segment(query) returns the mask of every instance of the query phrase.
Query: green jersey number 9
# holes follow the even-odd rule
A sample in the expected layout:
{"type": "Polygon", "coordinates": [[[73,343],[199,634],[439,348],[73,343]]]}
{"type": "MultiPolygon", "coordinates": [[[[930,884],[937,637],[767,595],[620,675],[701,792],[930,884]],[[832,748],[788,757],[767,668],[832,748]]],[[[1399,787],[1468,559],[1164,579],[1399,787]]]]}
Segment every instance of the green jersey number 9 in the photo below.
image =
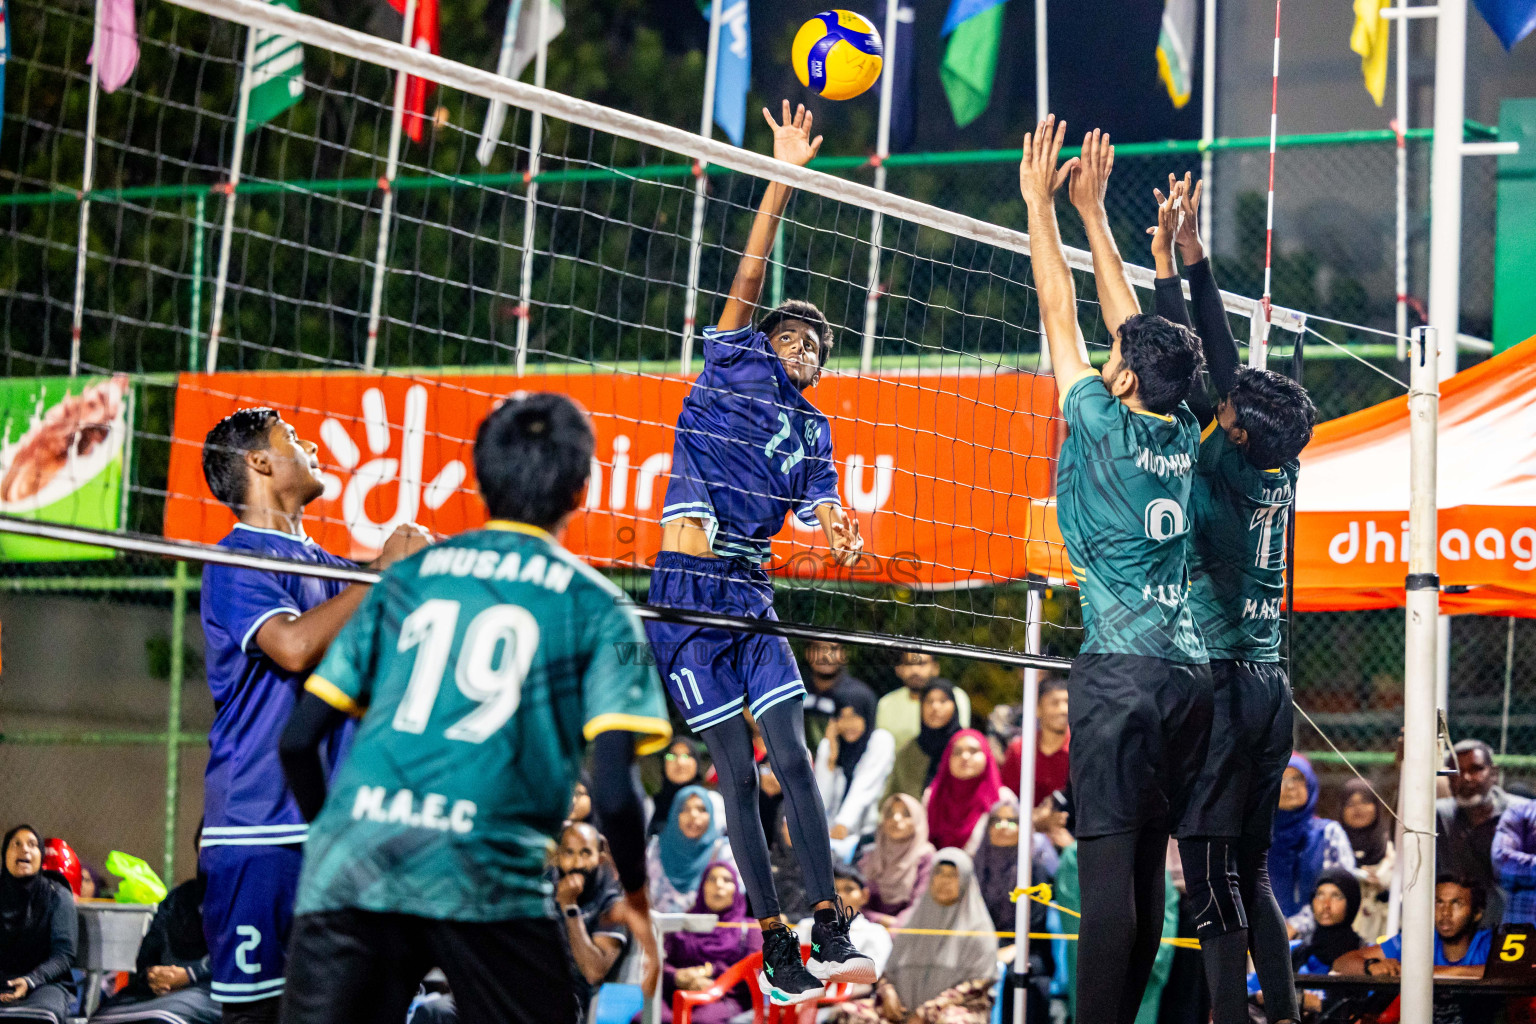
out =
{"type": "MultiPolygon", "coordinates": [[[[461,693],[479,706],[445,730],[446,738],[479,744],[502,728],[519,707],[522,687],[541,637],[537,620],[524,608],[506,603],[485,608],[470,621],[458,652],[454,673],[456,685],[461,693]]],[[[453,641],[462,605],[458,601],[431,598],[404,619],[396,649],[401,653],[417,650],[410,677],[392,722],[397,731],[419,734],[425,731],[454,647],[453,641]]]]}

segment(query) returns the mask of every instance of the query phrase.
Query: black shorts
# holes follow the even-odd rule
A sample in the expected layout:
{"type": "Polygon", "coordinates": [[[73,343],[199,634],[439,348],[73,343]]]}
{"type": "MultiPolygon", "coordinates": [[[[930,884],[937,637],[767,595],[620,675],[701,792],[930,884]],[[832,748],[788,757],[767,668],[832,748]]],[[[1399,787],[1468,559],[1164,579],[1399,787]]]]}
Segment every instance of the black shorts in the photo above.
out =
{"type": "Polygon", "coordinates": [[[545,919],[517,919],[489,923],[442,921],[412,916],[350,909],[302,915],[295,919],[287,960],[287,978],[281,1013],[282,1024],[369,1024],[402,1021],[424,975],[434,966],[442,969],[453,992],[461,1024],[575,1024],[580,1014],[558,923],[545,919]]]}
{"type": "Polygon", "coordinates": [[[1281,779],[1292,752],[1294,716],[1289,683],[1280,664],[1215,659],[1210,663],[1215,700],[1208,753],[1180,829],[1180,835],[1232,839],[1242,837],[1249,848],[1262,849],[1269,846],[1281,779]]]}
{"type": "Polygon", "coordinates": [[[1153,828],[1172,832],[1181,819],[1206,755],[1212,712],[1212,685],[1208,667],[1126,654],[1083,654],[1075,658],[1068,682],[1071,741],[1070,774],[1075,812],[1075,833],[1083,839],[1153,828]]]}

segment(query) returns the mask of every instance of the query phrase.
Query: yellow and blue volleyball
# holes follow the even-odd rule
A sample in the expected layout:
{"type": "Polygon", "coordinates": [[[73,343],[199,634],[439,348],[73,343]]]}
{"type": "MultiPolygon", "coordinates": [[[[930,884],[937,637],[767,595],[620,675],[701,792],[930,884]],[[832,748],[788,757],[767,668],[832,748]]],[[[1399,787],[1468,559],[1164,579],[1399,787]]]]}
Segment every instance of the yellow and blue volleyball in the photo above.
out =
{"type": "Polygon", "coordinates": [[[873,24],[862,16],[846,10],[834,10],[821,13],[805,23],[795,37],[792,49],[793,66],[801,83],[827,99],[846,100],[864,93],[878,80],[883,66],[883,49],[880,37],[873,24]]]}

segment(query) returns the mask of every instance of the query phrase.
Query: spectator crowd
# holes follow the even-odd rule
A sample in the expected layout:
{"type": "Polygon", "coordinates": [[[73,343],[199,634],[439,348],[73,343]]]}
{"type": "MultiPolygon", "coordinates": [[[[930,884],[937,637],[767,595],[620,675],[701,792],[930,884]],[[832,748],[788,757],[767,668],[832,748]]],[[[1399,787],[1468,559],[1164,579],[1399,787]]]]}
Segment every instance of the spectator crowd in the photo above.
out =
{"type": "MultiPolygon", "coordinates": [[[[851,939],[877,963],[877,983],[830,990],[818,1019],[863,1023],[986,1024],[998,999],[1023,994],[1032,1021],[1050,1021],[1053,1000],[1071,1014],[1076,950],[1063,938],[1031,943],[1030,980],[1019,988],[1001,982],[1014,959],[1015,889],[1021,842],[1027,842],[1033,879],[1053,886],[1052,904],[1030,903],[1031,932],[1072,934],[1079,897],[1069,766],[1068,692],[1063,680],[1043,675],[1038,686],[1033,789],[1019,794],[1024,744],[1016,706],[975,721],[969,700],[926,654],[909,654],[895,667],[900,686],[882,697],[848,672],[845,650],[833,642],[808,643],[806,733],[831,835],[837,893],[853,917],[851,939]]],[[[1387,933],[1396,851],[1393,816],[1372,786],[1359,777],[1324,795],[1314,765],[1297,753],[1282,779],[1269,863],[1272,885],[1289,927],[1297,975],[1340,974],[1392,978],[1401,970],[1401,938],[1387,933]]],[[[761,952],[762,935],[750,915],[711,765],[701,743],[681,736],[656,757],[646,856],[650,900],[656,912],[715,915],[718,928],[667,935],[662,975],[663,1019],[670,1022],[679,993],[697,1024],[751,1019],[753,972],[731,969],[761,952]]],[[[1437,803],[1436,976],[1481,977],[1499,923],[1536,923],[1536,802],[1503,788],[1493,750],[1471,739],[1454,747],[1455,769],[1437,803]]],[[[77,901],[106,895],[104,872],[76,863],[70,873],[49,862],[52,841],[25,824],[6,832],[0,891],[0,1016],[65,1023],[83,1004],[77,956],[77,901]]],[[[633,943],[612,910],[624,899],[586,783],[579,783],[547,872],[555,912],[563,918],[572,985],[583,1005],[619,974],[633,943]]],[[[209,957],[200,910],[206,881],[201,875],[174,888],[156,908],[133,971],[110,985],[92,1019],[115,1024],[150,1020],[213,1024],[222,1012],[209,994],[209,957]]],[[[780,791],[759,740],[757,745],[762,818],[784,914],[809,944],[811,914],[782,812],[780,791]]],[[[1199,969],[1175,943],[1164,943],[1137,1021],[1207,1020],[1199,969]]],[[[1358,996],[1327,988],[1303,991],[1303,1016],[1330,1014],[1328,1020],[1371,1020],[1391,1010],[1392,992],[1362,989],[1358,996]]],[[[1474,993],[1437,995],[1437,1024],[1495,1019],[1501,999],[1474,993]]],[[[1193,936],[1192,914],[1179,903],[1183,871],[1170,844],[1164,938],[1193,936]]],[[[418,999],[411,1019],[423,1024],[455,1020],[452,995],[433,993],[418,999]]],[[[1515,999],[1510,1019],[1530,1019],[1531,1006],[1515,999]]],[[[1255,1019],[1263,1015],[1253,983],[1255,1019]]]]}

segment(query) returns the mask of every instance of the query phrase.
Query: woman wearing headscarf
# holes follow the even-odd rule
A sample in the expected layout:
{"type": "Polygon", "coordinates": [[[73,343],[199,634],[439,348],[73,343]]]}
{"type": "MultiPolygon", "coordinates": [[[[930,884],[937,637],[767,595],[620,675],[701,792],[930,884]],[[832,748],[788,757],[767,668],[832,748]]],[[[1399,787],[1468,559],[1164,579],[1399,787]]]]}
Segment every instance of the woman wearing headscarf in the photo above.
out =
{"type": "MultiPolygon", "coordinates": [[[[1332,971],[1334,963],[1346,954],[1366,944],[1357,933],[1354,926],[1361,906],[1361,889],[1353,871],[1336,868],[1320,872],[1309,902],[1309,912],[1315,924],[1310,938],[1294,945],[1291,956],[1292,969],[1299,974],[1327,974],[1332,971]]],[[[1307,991],[1302,994],[1302,1009],[1314,1012],[1320,1011],[1328,1000],[1325,992],[1307,991]]],[[[1256,993],[1258,988],[1256,975],[1249,975],[1249,993],[1256,993]]]]}
{"type": "MultiPolygon", "coordinates": [[[[1005,791],[1004,796],[991,808],[985,835],[974,860],[976,878],[997,931],[1013,931],[1015,924],[1015,904],[1011,897],[1018,881],[1018,846],[1021,838],[1019,805],[1016,797],[1005,791]]],[[[1037,882],[1048,882],[1054,876],[1057,863],[1056,850],[1042,834],[1034,832],[1034,844],[1031,852],[1032,878],[1037,882]]],[[[1037,902],[1032,907],[1043,925],[1046,906],[1037,902]]]]}
{"type": "MultiPolygon", "coordinates": [[[[762,934],[748,914],[746,894],[734,865],[728,862],[714,862],[707,867],[691,912],[716,914],[721,924],[744,924],[748,927],[720,927],[704,933],[680,932],[669,935],[666,940],[663,973],[663,998],[662,1021],[667,1024],[672,1021],[672,998],[675,991],[701,991],[710,988],[718,977],[736,963],[762,947],[762,934]]],[[[743,983],[716,1002],[695,1007],[692,1017],[696,1024],[720,1024],[751,1008],[751,997],[743,983]]]]}
{"type": "Polygon", "coordinates": [[[1283,775],[1269,858],[1269,871],[1273,891],[1293,938],[1309,939],[1313,925],[1310,899],[1322,872],[1341,867],[1352,872],[1356,863],[1348,838],[1340,823],[1314,815],[1320,787],[1310,761],[1300,754],[1293,754],[1283,775]]]}
{"type": "Polygon", "coordinates": [[[1395,851],[1388,817],[1376,794],[1364,780],[1356,778],[1346,782],[1342,788],[1340,823],[1347,836],[1355,858],[1355,877],[1360,882],[1361,904],[1354,925],[1356,931],[1368,944],[1374,944],[1386,931],[1390,882],[1395,863],[1395,851]]]}
{"type": "Polygon", "coordinates": [[[930,840],[926,813],[917,799],[902,792],[886,797],[881,806],[881,820],[874,843],[861,856],[857,866],[866,879],[869,899],[863,912],[869,920],[886,927],[901,927],[914,911],[918,899],[927,887],[936,850],[930,840]]]}
{"type": "Polygon", "coordinates": [[[77,920],[73,894],[58,874],[41,870],[43,856],[41,836],[30,826],[18,825],[5,834],[0,849],[3,853],[3,872],[0,876],[0,1017],[18,1017],[67,1024],[73,991],[72,969],[76,952],[77,920]]]}
{"type": "Polygon", "coordinates": [[[707,865],[716,861],[733,861],[728,840],[722,834],[719,821],[707,790],[700,786],[687,786],[678,791],[661,833],[650,841],[647,850],[647,866],[651,904],[656,911],[676,913],[688,911],[694,903],[707,865]]]}
{"type": "Polygon", "coordinates": [[[954,687],[948,680],[936,679],[928,684],[922,694],[920,709],[920,729],[918,735],[899,748],[885,791],[886,796],[903,793],[919,798],[934,778],[945,750],[954,734],[960,730],[954,687]]]}
{"type": "Polygon", "coordinates": [[[961,850],[948,847],[937,852],[931,883],[904,931],[894,935],[892,955],[871,999],[837,1008],[831,1019],[871,1024],[877,1021],[900,1022],[912,1020],[927,1024],[985,1024],[990,1019],[999,960],[992,922],[975,877],[972,859],[961,850]],[[920,934],[918,930],[958,934],[920,934]]]}
{"type": "MultiPolygon", "coordinates": [[[[651,816],[647,828],[647,837],[659,835],[667,820],[678,792],[687,785],[704,785],[706,774],[704,746],[695,739],[677,736],[661,756],[663,773],[661,786],[654,798],[651,816]]],[[[718,812],[717,819],[723,821],[723,800],[711,789],[712,799],[718,812]]]]}
{"type": "Polygon", "coordinates": [[[1014,795],[1002,785],[1000,771],[989,744],[979,731],[967,729],[954,734],[944,752],[933,781],[924,793],[923,802],[928,818],[930,840],[938,847],[958,847],[973,857],[986,833],[989,812],[1004,795],[1014,795]]]}
{"type": "Polygon", "coordinates": [[[818,747],[814,763],[815,775],[825,808],[833,853],[843,861],[849,860],[863,838],[874,832],[879,823],[878,803],[892,769],[895,753],[895,741],[886,730],[874,727],[877,699],[871,688],[852,679],[842,681],[834,692],[836,710],[818,747]]]}

